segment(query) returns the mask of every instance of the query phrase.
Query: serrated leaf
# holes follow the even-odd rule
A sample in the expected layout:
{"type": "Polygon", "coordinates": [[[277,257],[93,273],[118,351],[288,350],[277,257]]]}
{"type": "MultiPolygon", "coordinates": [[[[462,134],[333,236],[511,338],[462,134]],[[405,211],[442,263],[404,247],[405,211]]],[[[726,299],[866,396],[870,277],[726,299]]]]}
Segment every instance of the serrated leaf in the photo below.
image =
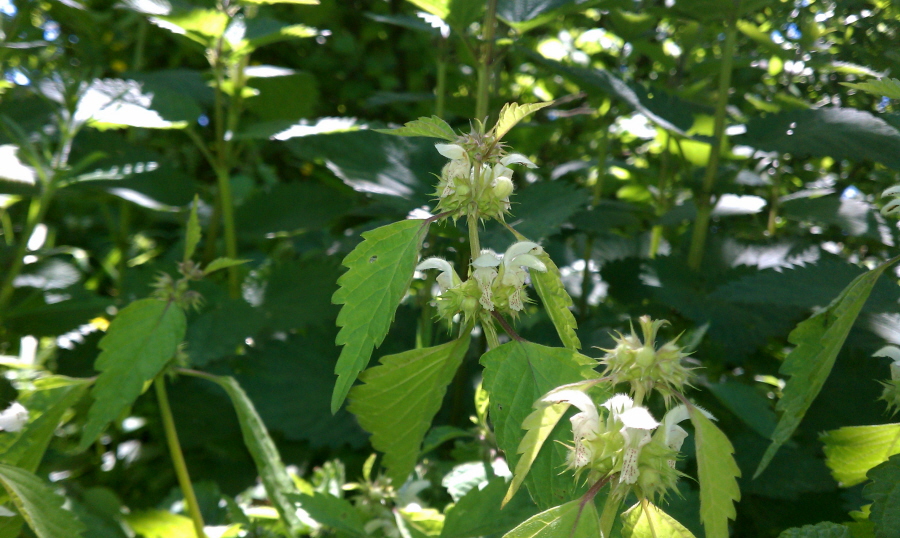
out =
{"type": "Polygon", "coordinates": [[[898,256],[855,278],[828,307],[802,322],[789,334],[788,341],[796,346],[788,355],[780,369],[780,373],[791,376],[776,407],[782,414],[772,436],[772,442],[766,451],[754,475],[759,476],[783,443],[787,441],[801,421],[807,410],[821,390],[830,373],[839,352],[857,317],[878,279],[887,267],[900,260],[898,256]]]}
{"type": "Polygon", "coordinates": [[[338,279],[339,289],[333,294],[332,303],[343,305],[337,319],[337,324],[341,329],[336,339],[336,344],[344,346],[334,371],[338,375],[331,401],[332,414],[341,406],[358,374],[365,368],[375,347],[379,347],[387,334],[396,309],[407,290],[412,279],[420,246],[428,230],[428,224],[422,220],[404,220],[363,233],[364,240],[341,262],[350,270],[338,279]]]}
{"type": "Polygon", "coordinates": [[[376,129],[377,132],[399,136],[418,136],[440,138],[449,141],[455,141],[458,137],[450,126],[444,120],[437,116],[433,116],[429,118],[423,117],[407,123],[402,127],[394,129],[376,129]]]}
{"type": "Polygon", "coordinates": [[[204,270],[204,275],[208,275],[214,272],[231,267],[241,265],[252,261],[248,259],[233,259],[225,257],[221,257],[212,261],[204,270]]]}
{"type": "Polygon", "coordinates": [[[199,195],[195,195],[194,202],[192,205],[188,221],[186,226],[185,249],[183,261],[186,262],[192,258],[196,248],[200,241],[201,237],[201,229],[198,218],[197,211],[199,203],[199,195]]]}
{"type": "Polygon", "coordinates": [[[329,494],[316,492],[312,495],[302,494],[291,494],[287,496],[292,500],[299,503],[302,509],[306,511],[312,519],[321,524],[354,536],[363,537],[367,536],[361,516],[349,501],[329,494]]]}
{"type": "Polygon", "coordinates": [[[851,532],[846,526],[829,522],[821,522],[814,525],[808,525],[788,529],[779,534],[777,538],[851,538],[851,532]]]}
{"type": "Polygon", "coordinates": [[[527,495],[520,495],[501,509],[501,504],[506,488],[506,480],[501,477],[493,477],[484,488],[475,487],[469,490],[452,508],[448,509],[440,538],[470,538],[500,534],[508,531],[536,513],[536,508],[527,495]]]}
{"type": "Polygon", "coordinates": [[[553,104],[553,102],[541,102],[521,105],[514,103],[508,103],[504,105],[499,114],[498,120],[493,129],[493,134],[496,140],[501,140],[516,124],[529,115],[541,109],[553,104]]]}
{"type": "Polygon", "coordinates": [[[900,455],[894,455],[887,461],[872,469],[867,476],[873,481],[863,489],[863,496],[873,501],[868,519],[875,524],[875,538],[900,538],[900,455]]]}
{"type": "Polygon", "coordinates": [[[371,444],[385,454],[383,464],[396,487],[403,484],[414,468],[424,437],[440,407],[447,387],[452,380],[469,347],[469,336],[439,346],[413,350],[384,357],[379,361],[381,365],[368,369],[359,376],[363,384],[350,390],[348,410],[357,416],[361,426],[372,435],[371,444]]]}
{"type": "Polygon", "coordinates": [[[830,468],[835,479],[841,487],[850,487],[865,481],[868,471],[891,456],[900,453],[900,424],[873,425],[845,427],[823,433],[819,438],[824,444],[824,451],[826,458],[826,465],[830,468]]]}
{"type": "Polygon", "coordinates": [[[65,498],[57,494],[39,478],[33,474],[20,468],[0,463],[0,482],[13,501],[19,513],[39,538],[73,538],[82,536],[84,526],[73,513],[62,508],[65,498]]]}
{"type": "Polygon", "coordinates": [[[600,536],[599,519],[593,502],[585,503],[584,508],[580,510],[581,500],[575,500],[547,510],[530,518],[509,532],[505,534],[503,538],[596,538],[600,536]]]}
{"type": "Polygon", "coordinates": [[[297,515],[295,506],[286,495],[296,492],[296,488],[283,463],[277,448],[266,427],[249,398],[234,378],[225,376],[204,376],[220,385],[226,392],[231,400],[238,418],[245,444],[253,459],[269,500],[275,507],[287,527],[292,531],[298,531],[304,527],[297,515]]]}
{"type": "Polygon", "coordinates": [[[134,302],[121,311],[111,323],[106,334],[98,345],[102,351],[95,362],[95,369],[101,372],[97,379],[91,392],[94,401],[90,409],[79,448],[84,449],[91,445],[111,421],[115,420],[124,409],[132,404],[142,392],[145,383],[155,378],[174,355],[185,335],[186,321],[183,311],[177,305],[154,299],[144,299],[134,302]]]}
{"type": "Polygon", "coordinates": [[[878,80],[860,83],[840,83],[843,85],[855,89],[864,91],[869,93],[894,99],[900,99],[900,80],[893,78],[882,78],[878,80]]]}
{"type": "Polygon", "coordinates": [[[645,511],[641,503],[637,503],[621,515],[622,523],[622,538],[695,538],[693,534],[675,519],[660,508],[647,501],[647,510],[645,511]]]}
{"type": "Polygon", "coordinates": [[[562,283],[560,271],[546,252],[538,256],[547,268],[547,272],[534,271],[530,272],[531,281],[541,300],[547,313],[551,319],[564,347],[575,351],[581,348],[581,343],[576,333],[577,323],[571,309],[574,303],[562,283]]]}
{"type": "Polygon", "coordinates": [[[736,479],[742,475],[733,457],[734,449],[730,441],[724,433],[699,411],[694,407],[690,407],[690,417],[695,429],[696,438],[695,442],[700,492],[700,515],[707,538],[725,538],[729,537],[728,520],[736,517],[735,503],[742,497],[736,479]]]}
{"type": "Polygon", "coordinates": [[[526,432],[517,449],[517,454],[521,455],[515,468],[514,475],[503,501],[503,505],[507,504],[513,497],[527,476],[544,443],[571,405],[567,403],[559,403],[547,406],[540,405],[538,401],[535,406],[539,407],[522,421],[522,427],[526,432]]]}
{"type": "MultiPolygon", "coordinates": [[[[481,362],[485,367],[483,384],[490,396],[490,415],[499,447],[503,450],[511,468],[516,468],[520,457],[517,451],[526,433],[522,428],[523,421],[533,412],[533,403],[551,390],[560,386],[600,377],[593,368],[596,364],[595,360],[568,349],[547,347],[527,342],[510,342],[494,349],[482,356],[481,362]]],[[[560,443],[572,443],[572,433],[569,424],[557,424],[544,443],[544,448],[536,457],[524,482],[536,503],[542,510],[569,501],[582,491],[571,474],[559,472],[565,467],[568,449],[560,443]]]]}

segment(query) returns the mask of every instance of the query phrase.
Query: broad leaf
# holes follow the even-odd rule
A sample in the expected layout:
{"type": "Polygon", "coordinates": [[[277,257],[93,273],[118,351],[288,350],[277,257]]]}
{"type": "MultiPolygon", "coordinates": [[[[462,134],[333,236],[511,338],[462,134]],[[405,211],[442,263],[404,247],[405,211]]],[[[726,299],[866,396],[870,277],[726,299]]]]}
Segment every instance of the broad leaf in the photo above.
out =
{"type": "Polygon", "coordinates": [[[521,454],[515,468],[513,479],[503,500],[504,505],[510,501],[524,481],[546,440],[571,405],[567,403],[559,403],[547,406],[542,405],[539,401],[535,404],[537,408],[522,421],[522,427],[526,432],[517,449],[517,454],[521,454]]]}
{"type": "Polygon", "coordinates": [[[221,257],[212,261],[204,270],[204,275],[208,275],[214,272],[231,267],[242,265],[251,261],[246,259],[233,259],[225,257],[221,257]]]}
{"type": "Polygon", "coordinates": [[[840,83],[843,85],[855,89],[864,91],[869,93],[894,99],[900,99],[900,80],[893,78],[883,78],[878,80],[860,83],[840,83]]]}
{"type": "Polygon", "coordinates": [[[254,338],[264,325],[264,320],[261,312],[242,299],[224,298],[218,301],[213,302],[197,316],[191,319],[186,334],[186,350],[193,366],[204,366],[216,360],[233,354],[249,338],[254,338]]]}
{"type": "Polygon", "coordinates": [[[94,401],[90,409],[82,435],[80,449],[85,449],[93,443],[111,421],[115,420],[124,409],[132,404],[141,393],[146,382],[154,379],[173,356],[185,336],[186,320],[183,312],[177,305],[154,299],[142,299],[131,304],[119,313],[110,325],[106,334],[98,345],[102,351],[95,362],[95,369],[101,372],[91,392],[94,401]]]}
{"type": "Polygon", "coordinates": [[[886,424],[845,427],[823,433],[819,438],[823,442],[827,466],[830,468],[835,479],[841,487],[850,487],[865,481],[869,470],[896,454],[900,453],[900,424],[886,424]]]}
{"type": "Polygon", "coordinates": [[[852,535],[848,527],[830,522],[821,522],[814,525],[808,525],[788,529],[779,534],[777,538],[851,538],[852,535]]]}
{"type": "Polygon", "coordinates": [[[777,418],[772,408],[771,401],[762,393],[752,386],[736,381],[727,381],[723,383],[710,384],[708,388],[728,409],[743,421],[754,431],[764,438],[768,439],[774,430],[777,422],[777,418]]]}
{"type": "Polygon", "coordinates": [[[330,227],[332,222],[352,209],[354,198],[352,191],[344,187],[338,188],[314,182],[277,183],[266,191],[255,194],[236,209],[235,216],[240,233],[255,237],[262,235],[301,230],[312,231],[330,227]]]}
{"type": "Polygon", "coordinates": [[[325,493],[316,493],[311,495],[303,494],[291,494],[287,496],[292,500],[299,503],[302,509],[306,511],[310,517],[319,523],[345,533],[362,538],[368,535],[364,528],[364,523],[360,514],[350,502],[342,498],[325,493]]]}
{"type": "Polygon", "coordinates": [[[94,80],[80,98],[75,113],[75,121],[79,124],[88,123],[99,128],[139,127],[153,129],[177,129],[186,127],[191,119],[199,115],[199,109],[184,110],[185,114],[174,114],[179,117],[164,116],[153,108],[154,94],[143,91],[142,84],[133,80],[110,79],[94,80]]]}
{"type": "Polygon", "coordinates": [[[640,502],[621,514],[622,524],[622,538],[695,538],[691,532],[671,516],[658,507],[648,501],[646,512],[640,502]]]}
{"type": "Polygon", "coordinates": [[[521,522],[535,514],[536,508],[527,495],[519,495],[501,510],[501,502],[507,488],[505,480],[501,477],[494,477],[484,488],[471,488],[452,508],[447,510],[441,538],[471,538],[505,533],[516,526],[521,522]]]}
{"type": "Polygon", "coordinates": [[[376,129],[377,132],[399,136],[418,136],[440,138],[449,141],[455,141],[458,137],[451,127],[442,119],[437,116],[433,116],[429,118],[423,117],[407,123],[402,127],[394,129],[376,129]]]}
{"type": "Polygon", "coordinates": [[[269,326],[276,331],[287,331],[311,325],[332,324],[339,311],[339,307],[333,304],[331,298],[336,290],[340,268],[337,260],[325,258],[311,258],[281,263],[274,265],[265,288],[261,309],[265,315],[269,326]]]}
{"type": "Polygon", "coordinates": [[[270,501],[275,507],[288,529],[296,531],[304,527],[298,517],[294,503],[288,499],[287,494],[296,492],[296,488],[283,463],[279,453],[262,420],[248,397],[234,378],[222,376],[208,376],[208,378],[219,384],[226,392],[231,400],[237,415],[245,443],[254,461],[270,501]]]}
{"type": "MultiPolygon", "coordinates": [[[[485,368],[483,386],[490,396],[490,413],[498,444],[505,454],[511,468],[515,468],[520,458],[518,449],[526,433],[522,428],[523,421],[533,412],[533,403],[551,390],[559,386],[600,377],[593,369],[596,364],[595,360],[568,349],[547,347],[527,342],[511,342],[494,349],[482,356],[481,361],[485,368]]],[[[545,509],[573,499],[580,490],[572,474],[559,472],[566,466],[567,449],[560,443],[572,443],[571,426],[562,420],[552,431],[544,443],[544,448],[535,459],[525,483],[539,508],[545,509]]]]}
{"type": "Polygon", "coordinates": [[[501,140],[516,124],[529,115],[541,109],[553,104],[553,102],[543,102],[539,103],[535,103],[520,105],[516,103],[508,103],[504,105],[499,114],[498,120],[493,129],[495,140],[501,140]]]}
{"type": "Polygon", "coordinates": [[[554,20],[566,13],[585,10],[601,2],[600,0],[498,0],[497,5],[497,15],[505,22],[520,32],[525,32],[536,27],[554,20]]]}
{"type": "Polygon", "coordinates": [[[900,538],[900,455],[894,455],[887,461],[872,469],[867,476],[873,481],[866,486],[863,492],[863,496],[873,501],[869,518],[875,524],[875,538],[900,538]]]}
{"type": "Polygon", "coordinates": [[[791,377],[776,408],[783,413],[772,436],[772,443],[766,451],[754,475],[758,476],[763,471],[782,444],[787,441],[801,421],[807,410],[821,390],[833,366],[837,356],[858,315],[880,275],[891,265],[900,260],[899,256],[855,278],[829,306],[798,325],[789,335],[788,340],[796,346],[788,355],[780,369],[781,374],[791,377]]]}
{"type": "Polygon", "coordinates": [[[371,444],[385,454],[383,463],[396,488],[402,485],[414,468],[424,437],[440,407],[447,387],[452,380],[470,345],[467,337],[438,346],[413,350],[384,357],[379,361],[381,365],[368,369],[359,376],[363,384],[350,390],[348,410],[358,417],[361,427],[372,433],[371,444]]]}
{"type": "Polygon", "coordinates": [[[546,272],[535,271],[529,272],[532,284],[540,297],[546,311],[550,317],[564,346],[569,349],[575,351],[581,348],[581,343],[576,333],[577,323],[571,310],[573,303],[562,282],[559,270],[548,254],[544,253],[539,257],[547,268],[546,272]]]}
{"type": "Polygon", "coordinates": [[[733,457],[734,449],[726,435],[705,416],[694,407],[690,408],[690,417],[696,433],[696,452],[700,493],[700,515],[707,538],[725,538],[729,537],[728,520],[736,517],[735,503],[742,497],[736,479],[742,475],[733,457]]]}
{"type": "Polygon", "coordinates": [[[577,187],[562,181],[539,182],[522,189],[514,198],[511,223],[523,235],[534,241],[538,241],[556,233],[565,222],[588,202],[590,194],[585,189],[577,187]]]}
{"type": "Polygon", "coordinates": [[[334,371],[338,375],[331,402],[331,409],[333,413],[341,406],[358,374],[365,368],[374,349],[380,345],[387,334],[396,309],[407,290],[412,279],[420,246],[428,230],[428,224],[422,220],[404,220],[363,233],[364,240],[343,260],[343,264],[350,270],[338,279],[339,288],[331,299],[334,303],[343,305],[337,319],[337,325],[341,328],[335,343],[344,346],[334,371]]]}
{"type": "Polygon", "coordinates": [[[14,503],[19,513],[39,538],[73,538],[81,536],[84,529],[83,524],[69,511],[62,508],[65,498],[58,495],[46,484],[39,478],[33,474],[20,468],[0,463],[0,482],[14,503]]]}
{"type": "Polygon", "coordinates": [[[124,518],[130,528],[141,537],[148,538],[187,538],[197,536],[193,525],[193,521],[188,517],[162,510],[141,510],[127,514],[124,518]]]}
{"type": "Polygon", "coordinates": [[[593,502],[587,502],[581,510],[581,500],[575,500],[547,510],[530,518],[509,532],[505,534],[503,538],[596,538],[600,536],[599,519],[593,502]]]}

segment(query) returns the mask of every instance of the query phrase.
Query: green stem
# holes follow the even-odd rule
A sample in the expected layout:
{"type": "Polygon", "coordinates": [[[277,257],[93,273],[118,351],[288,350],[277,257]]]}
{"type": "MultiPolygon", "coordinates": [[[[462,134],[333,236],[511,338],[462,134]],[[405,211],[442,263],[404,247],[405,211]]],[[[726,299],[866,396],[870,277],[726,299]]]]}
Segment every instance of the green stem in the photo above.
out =
{"type": "Polygon", "coordinates": [[[476,213],[477,209],[471,209],[467,215],[467,223],[470,243],[471,261],[473,261],[480,256],[481,251],[478,228],[478,217],[476,213]]]}
{"type": "Polygon", "coordinates": [[[5,242],[8,247],[13,245],[14,241],[15,241],[13,225],[7,210],[0,208],[0,225],[1,223],[5,242]]]}
{"type": "Polygon", "coordinates": [[[658,253],[663,233],[663,225],[654,225],[651,230],[650,244],[649,249],[649,258],[654,259],[658,253]]]}
{"type": "MultiPolygon", "coordinates": [[[[230,178],[230,174],[226,171],[219,171],[217,174],[217,181],[219,193],[219,198],[224,228],[224,235],[226,251],[226,255],[230,258],[237,259],[237,245],[234,215],[233,197],[231,189],[230,178]]],[[[238,277],[238,269],[236,265],[228,269],[229,291],[231,297],[236,298],[240,297],[240,283],[238,277]]]]}
{"type": "Polygon", "coordinates": [[[497,0],[488,0],[485,16],[482,28],[482,44],[477,73],[477,84],[475,118],[483,122],[488,117],[490,90],[490,70],[493,59],[493,51],[496,20],[496,10],[497,0]]]}
{"type": "Polygon", "coordinates": [[[439,48],[437,64],[437,78],[435,92],[436,96],[435,113],[438,117],[443,118],[445,113],[447,68],[448,66],[446,59],[447,39],[441,36],[439,43],[439,48]]]}
{"type": "Polygon", "coordinates": [[[496,329],[489,320],[481,322],[481,324],[486,338],[488,351],[500,346],[498,335],[496,329]]]}
{"type": "Polygon", "coordinates": [[[600,518],[600,538],[609,538],[610,534],[623,499],[611,492],[607,498],[602,512],[600,518]]]}
{"type": "Polygon", "coordinates": [[[717,100],[715,109],[713,142],[700,196],[696,199],[697,211],[689,253],[688,264],[693,270],[698,270],[702,262],[709,222],[712,209],[711,198],[721,156],[721,149],[725,134],[725,116],[731,84],[732,67],[737,35],[736,21],[731,20],[726,27],[726,38],[722,49],[717,100]]]}
{"type": "Polygon", "coordinates": [[[184,496],[188,511],[193,523],[197,538],[206,538],[203,520],[180,445],[165,386],[164,375],[160,375],[155,379],[154,383],[169,449],[180,487],[184,496]]]}

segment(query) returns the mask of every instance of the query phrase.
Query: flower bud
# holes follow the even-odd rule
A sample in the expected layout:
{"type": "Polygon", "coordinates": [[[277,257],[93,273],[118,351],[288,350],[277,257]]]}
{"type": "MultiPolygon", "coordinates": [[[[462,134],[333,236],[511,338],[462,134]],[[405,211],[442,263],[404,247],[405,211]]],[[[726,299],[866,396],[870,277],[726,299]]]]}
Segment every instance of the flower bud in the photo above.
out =
{"type": "Polygon", "coordinates": [[[514,188],[513,182],[510,178],[503,176],[497,178],[493,187],[492,186],[493,195],[497,198],[502,200],[508,197],[513,192],[514,188]]]}

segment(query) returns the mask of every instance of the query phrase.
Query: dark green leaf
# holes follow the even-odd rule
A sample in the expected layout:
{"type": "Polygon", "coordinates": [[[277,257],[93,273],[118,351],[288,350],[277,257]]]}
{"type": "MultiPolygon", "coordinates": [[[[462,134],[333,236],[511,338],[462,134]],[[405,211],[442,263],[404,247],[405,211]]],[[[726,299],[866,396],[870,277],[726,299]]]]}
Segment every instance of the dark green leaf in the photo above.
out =
{"type": "Polygon", "coordinates": [[[502,477],[495,477],[483,488],[473,487],[447,512],[440,538],[471,538],[505,533],[536,513],[537,509],[525,494],[518,495],[501,510],[501,502],[508,486],[502,477]]]}
{"type": "Polygon", "coordinates": [[[828,522],[821,522],[821,523],[788,529],[779,534],[778,538],[851,538],[851,534],[849,530],[846,526],[828,522]]]}
{"type": "Polygon", "coordinates": [[[878,80],[860,83],[842,83],[842,85],[855,89],[861,90],[875,95],[884,96],[893,99],[900,99],[900,80],[893,78],[883,78],[878,80]]]}
{"type": "Polygon", "coordinates": [[[599,519],[593,502],[587,502],[581,510],[581,500],[575,500],[564,504],[551,508],[532,517],[504,535],[504,538],[595,538],[600,536],[599,519]]]}
{"type": "Polygon", "coordinates": [[[262,121],[295,121],[304,118],[314,117],[319,98],[319,92],[316,79],[311,73],[290,71],[282,75],[276,76],[253,76],[254,70],[247,74],[253,77],[248,81],[248,85],[258,91],[258,95],[250,98],[245,101],[247,109],[256,115],[262,121]]]}
{"type": "Polygon", "coordinates": [[[315,230],[328,227],[336,218],[352,209],[353,198],[334,188],[315,182],[297,182],[293,183],[279,183],[267,191],[254,195],[236,210],[237,227],[241,233],[253,236],[282,232],[293,232],[297,230],[315,230]]]}
{"type": "Polygon", "coordinates": [[[519,31],[523,32],[551,21],[565,13],[586,9],[600,2],[596,0],[498,0],[497,5],[497,15],[506,22],[519,31]]]}
{"type": "Polygon", "coordinates": [[[774,431],[777,419],[769,400],[761,393],[753,387],[737,381],[729,381],[724,383],[710,384],[707,388],[733,413],[746,423],[754,431],[763,437],[768,439],[774,431]]]}
{"type": "Polygon", "coordinates": [[[82,536],[84,526],[71,512],[62,508],[65,498],[58,495],[47,485],[43,481],[33,474],[20,468],[0,463],[0,481],[6,491],[12,499],[19,513],[39,538],[73,538],[82,536]]]}
{"type": "Polygon", "coordinates": [[[863,495],[873,501],[869,518],[875,525],[875,538],[900,538],[900,455],[894,455],[887,461],[870,470],[867,477],[873,481],[864,488],[863,495]]]}
{"type": "Polygon", "coordinates": [[[302,509],[306,511],[314,520],[321,524],[352,535],[360,537],[367,536],[361,516],[350,502],[344,499],[328,494],[316,492],[312,495],[300,494],[292,494],[288,496],[291,500],[299,503],[302,509]]]}
{"type": "Polygon", "coordinates": [[[236,350],[248,338],[254,337],[263,326],[264,321],[259,311],[242,299],[226,299],[203,312],[189,323],[186,335],[186,350],[193,366],[202,366],[226,356],[234,354],[236,350]]]}
{"type": "Polygon", "coordinates": [[[562,224],[589,201],[589,195],[587,191],[562,181],[540,182],[523,189],[512,197],[512,215],[509,219],[511,224],[523,235],[533,241],[538,241],[557,232],[562,224]]]}

